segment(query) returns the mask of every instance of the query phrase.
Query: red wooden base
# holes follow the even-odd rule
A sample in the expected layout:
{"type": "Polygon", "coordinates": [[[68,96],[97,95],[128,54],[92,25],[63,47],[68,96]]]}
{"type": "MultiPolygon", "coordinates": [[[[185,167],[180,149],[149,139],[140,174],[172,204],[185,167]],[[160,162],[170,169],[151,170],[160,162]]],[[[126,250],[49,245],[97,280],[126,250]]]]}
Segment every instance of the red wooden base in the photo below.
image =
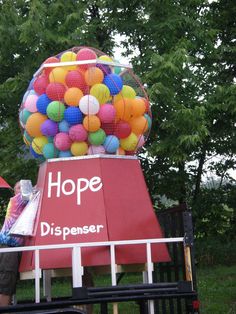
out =
{"type": "MultiPolygon", "coordinates": [[[[134,157],[108,156],[104,155],[79,158],[70,158],[49,160],[40,166],[37,185],[41,192],[41,198],[35,228],[35,236],[27,240],[27,245],[38,245],[110,241],[161,238],[162,234],[160,226],[155,215],[138,159],[134,157]]],[[[47,250],[40,253],[40,268],[45,269],[63,268],[71,267],[71,248],[61,250],[47,250]]],[[[131,246],[119,246],[116,250],[116,264],[146,263],[146,249],[144,245],[131,246]]],[[[110,255],[108,248],[98,247],[82,249],[82,265],[88,266],[110,265],[110,255]]],[[[169,261],[169,255],[165,244],[154,244],[152,248],[152,258],[154,262],[169,261]]],[[[33,269],[34,264],[33,252],[23,252],[20,268],[21,272],[33,269]]]]}

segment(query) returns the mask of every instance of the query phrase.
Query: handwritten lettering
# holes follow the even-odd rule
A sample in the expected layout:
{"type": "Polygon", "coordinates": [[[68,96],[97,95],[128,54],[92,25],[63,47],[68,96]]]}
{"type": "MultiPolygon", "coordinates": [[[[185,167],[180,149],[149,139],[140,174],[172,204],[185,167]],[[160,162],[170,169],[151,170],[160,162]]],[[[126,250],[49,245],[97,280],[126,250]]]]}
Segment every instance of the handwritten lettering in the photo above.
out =
{"type": "Polygon", "coordinates": [[[52,223],[50,224],[46,222],[41,222],[40,227],[41,237],[49,236],[49,235],[58,237],[62,237],[63,241],[65,241],[68,236],[74,236],[91,233],[100,233],[101,231],[104,227],[103,225],[92,225],[94,224],[81,226],[68,227],[64,226],[65,227],[57,226],[53,226],[56,224],[52,223]]]}
{"type": "Polygon", "coordinates": [[[101,189],[103,185],[100,177],[96,176],[92,177],[91,179],[83,178],[79,178],[75,181],[71,179],[67,179],[63,181],[62,176],[60,170],[56,175],[56,179],[53,179],[53,175],[52,172],[49,172],[48,177],[48,198],[51,198],[53,196],[53,192],[55,193],[56,197],[61,197],[62,194],[66,195],[64,196],[69,196],[75,193],[76,193],[77,206],[81,204],[81,196],[84,191],[89,190],[92,192],[96,192],[100,190],[101,189]]]}

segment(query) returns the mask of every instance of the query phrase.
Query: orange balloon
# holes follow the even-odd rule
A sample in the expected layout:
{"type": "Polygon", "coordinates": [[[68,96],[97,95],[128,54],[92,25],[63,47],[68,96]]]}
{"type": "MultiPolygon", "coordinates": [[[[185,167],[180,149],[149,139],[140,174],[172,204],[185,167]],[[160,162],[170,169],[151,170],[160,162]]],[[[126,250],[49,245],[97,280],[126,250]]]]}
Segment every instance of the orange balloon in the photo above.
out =
{"type": "Polygon", "coordinates": [[[47,116],[42,114],[38,112],[31,114],[27,120],[25,127],[26,130],[31,137],[39,137],[43,135],[40,129],[41,126],[43,122],[47,120],[48,118],[47,116]]]}
{"type": "Polygon", "coordinates": [[[126,98],[124,98],[114,103],[114,106],[116,110],[116,118],[121,119],[119,120],[129,121],[130,117],[131,119],[132,109],[132,99],[126,98]]]}
{"type": "Polygon", "coordinates": [[[58,83],[65,84],[65,78],[67,74],[68,71],[64,69],[61,67],[57,67],[55,68],[51,71],[49,75],[49,79],[50,83],[56,83],[54,82],[58,83]]]}
{"type": "Polygon", "coordinates": [[[139,116],[141,117],[135,117],[131,119],[130,119],[129,123],[131,127],[133,134],[134,132],[137,136],[138,135],[142,134],[146,132],[148,128],[148,123],[147,119],[143,116],[139,116]]]}
{"type": "Polygon", "coordinates": [[[103,82],[104,76],[103,72],[97,67],[91,67],[87,69],[84,75],[85,76],[85,80],[87,84],[87,85],[91,86],[95,84],[98,84],[103,82]]]}
{"type": "Polygon", "coordinates": [[[121,147],[119,147],[116,152],[116,155],[125,155],[125,150],[121,147]]]}
{"type": "Polygon", "coordinates": [[[83,93],[80,89],[75,87],[70,87],[72,88],[68,88],[64,95],[64,100],[67,105],[72,106],[78,106],[79,104],[80,99],[83,97],[83,93]]]}
{"type": "Polygon", "coordinates": [[[94,132],[98,130],[100,128],[101,124],[100,119],[95,115],[89,115],[85,117],[83,121],[83,125],[86,130],[90,132],[94,132]]]}
{"type": "Polygon", "coordinates": [[[142,98],[136,98],[131,100],[132,106],[132,115],[133,117],[137,117],[141,116],[145,113],[146,109],[146,107],[145,103],[142,98]]]}

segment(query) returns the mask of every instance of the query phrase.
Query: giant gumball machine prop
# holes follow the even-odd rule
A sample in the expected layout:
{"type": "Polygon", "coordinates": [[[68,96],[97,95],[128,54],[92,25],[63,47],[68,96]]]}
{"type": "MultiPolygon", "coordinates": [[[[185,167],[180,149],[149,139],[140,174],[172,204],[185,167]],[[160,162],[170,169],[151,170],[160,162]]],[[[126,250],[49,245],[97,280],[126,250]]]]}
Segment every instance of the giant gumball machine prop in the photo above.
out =
{"type": "MultiPolygon", "coordinates": [[[[139,162],[135,155],[145,143],[151,127],[151,113],[148,98],[142,86],[129,66],[118,63],[100,51],[89,47],[75,47],[46,60],[35,74],[23,98],[19,114],[20,123],[23,131],[23,139],[31,154],[42,162],[39,170],[37,186],[41,194],[35,223],[33,236],[27,241],[27,245],[38,245],[129,240],[161,238],[162,233],[151,203],[139,162]]],[[[71,268],[71,249],[47,251],[40,252],[40,269],[71,268]]],[[[131,249],[129,245],[118,247],[116,251],[116,262],[121,265],[142,263],[146,262],[145,246],[140,244],[131,249]]],[[[105,247],[82,248],[82,266],[110,265],[109,249],[105,247]]],[[[164,243],[152,245],[152,262],[169,261],[169,255],[164,243]]],[[[21,272],[32,270],[34,266],[34,254],[24,251],[20,267],[21,272]]]]}

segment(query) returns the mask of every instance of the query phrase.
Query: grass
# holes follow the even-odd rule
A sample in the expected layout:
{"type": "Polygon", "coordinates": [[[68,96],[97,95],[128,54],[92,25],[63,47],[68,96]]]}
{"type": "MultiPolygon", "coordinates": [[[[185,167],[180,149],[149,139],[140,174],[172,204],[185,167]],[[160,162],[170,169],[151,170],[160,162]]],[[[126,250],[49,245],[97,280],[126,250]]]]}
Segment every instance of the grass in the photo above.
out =
{"type": "Polygon", "coordinates": [[[210,267],[199,269],[197,272],[198,284],[199,298],[201,302],[201,314],[236,314],[236,266],[217,266],[209,268],[210,267]]]}
{"type": "MultiPolygon", "coordinates": [[[[236,266],[217,266],[211,267],[201,268],[197,270],[197,274],[199,298],[201,303],[201,314],[236,314],[236,266]]],[[[71,284],[70,279],[53,279],[52,292],[53,297],[67,296],[71,296],[71,284]]],[[[34,281],[22,281],[18,283],[17,292],[17,299],[19,300],[34,299],[34,281]]],[[[126,302],[119,305],[119,314],[125,313],[134,314],[139,313],[139,306],[134,302],[126,302]]],[[[122,279],[121,284],[139,283],[142,282],[142,278],[140,274],[129,274],[122,279]]],[[[102,276],[95,276],[95,286],[105,286],[110,285],[110,275],[104,275],[102,276]]],[[[94,306],[94,312],[99,314],[99,306],[94,306]]],[[[109,307],[109,312],[112,313],[112,304],[109,307]]]]}

